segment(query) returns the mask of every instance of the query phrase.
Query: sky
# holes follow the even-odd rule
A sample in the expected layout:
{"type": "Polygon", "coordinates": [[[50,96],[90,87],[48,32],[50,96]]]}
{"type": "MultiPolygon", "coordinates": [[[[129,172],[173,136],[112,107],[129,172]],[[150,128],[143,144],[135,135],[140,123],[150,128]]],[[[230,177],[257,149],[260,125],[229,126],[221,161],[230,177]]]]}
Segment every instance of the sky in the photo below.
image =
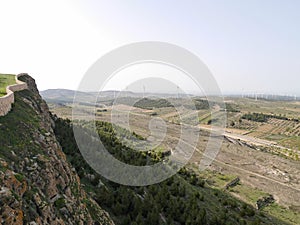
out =
{"type": "MultiPolygon", "coordinates": [[[[121,46],[135,42],[148,41],[160,41],[174,44],[182,47],[196,54],[207,66],[215,78],[223,94],[251,92],[300,95],[300,1],[294,0],[244,0],[176,1],[166,0],[162,1],[112,0],[56,0],[48,1],[28,0],[24,1],[18,0],[4,1],[0,0],[0,73],[16,73],[27,72],[35,79],[40,90],[57,88],[76,89],[85,73],[94,62],[105,54],[121,46]]],[[[119,83],[131,76],[126,77],[120,78],[119,83]]]]}

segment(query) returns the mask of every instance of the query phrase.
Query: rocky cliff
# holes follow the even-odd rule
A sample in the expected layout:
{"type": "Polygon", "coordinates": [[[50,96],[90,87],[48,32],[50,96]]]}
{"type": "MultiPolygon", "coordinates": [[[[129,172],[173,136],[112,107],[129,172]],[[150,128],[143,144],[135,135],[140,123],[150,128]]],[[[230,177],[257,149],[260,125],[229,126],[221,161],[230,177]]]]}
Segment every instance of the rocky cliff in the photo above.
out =
{"type": "Polygon", "coordinates": [[[10,112],[5,116],[0,118],[0,224],[7,224],[113,224],[107,212],[101,209],[84,191],[81,186],[80,180],[76,172],[67,161],[55,136],[53,130],[54,124],[50,116],[47,104],[41,99],[34,80],[29,75],[24,75],[19,79],[27,83],[29,89],[15,93],[15,102],[10,112]]]}

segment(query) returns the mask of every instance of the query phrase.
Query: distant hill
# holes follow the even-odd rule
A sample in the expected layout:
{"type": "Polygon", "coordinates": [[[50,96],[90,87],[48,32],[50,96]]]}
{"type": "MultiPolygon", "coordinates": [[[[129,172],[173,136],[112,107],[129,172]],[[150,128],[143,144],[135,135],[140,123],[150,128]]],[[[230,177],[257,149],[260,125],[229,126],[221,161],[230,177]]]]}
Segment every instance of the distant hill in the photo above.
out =
{"type": "Polygon", "coordinates": [[[74,99],[75,94],[81,98],[86,100],[87,102],[91,102],[94,98],[96,93],[79,92],[73,91],[75,90],[61,89],[47,89],[49,90],[41,91],[40,93],[43,98],[48,102],[59,103],[72,103],[74,99]]]}
{"type": "MultiPolygon", "coordinates": [[[[83,102],[88,103],[93,103],[95,100],[95,98],[99,97],[99,101],[104,101],[111,100],[117,98],[127,98],[125,97],[134,98],[142,98],[145,96],[148,98],[165,98],[176,97],[178,96],[174,94],[160,93],[137,93],[129,91],[121,91],[123,92],[110,90],[101,92],[100,94],[97,92],[81,92],[73,90],[63,89],[47,89],[49,90],[41,91],[40,93],[43,98],[49,103],[72,103],[74,99],[75,94],[78,99],[83,102]]],[[[182,97],[186,96],[190,96],[188,95],[181,95],[182,97]]]]}

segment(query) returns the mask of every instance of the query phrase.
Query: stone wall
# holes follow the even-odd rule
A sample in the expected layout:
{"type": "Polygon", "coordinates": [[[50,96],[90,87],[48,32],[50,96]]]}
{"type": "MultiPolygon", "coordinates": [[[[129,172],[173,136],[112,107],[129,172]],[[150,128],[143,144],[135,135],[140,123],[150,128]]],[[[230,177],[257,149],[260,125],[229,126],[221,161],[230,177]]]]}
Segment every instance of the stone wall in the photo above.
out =
{"type": "Polygon", "coordinates": [[[11,109],[12,105],[14,102],[14,92],[16,91],[20,91],[26,89],[27,89],[27,84],[17,79],[21,76],[26,75],[24,74],[18,74],[20,75],[16,75],[15,80],[16,78],[16,84],[8,86],[6,89],[7,94],[5,96],[1,97],[0,98],[0,116],[5,116],[11,109]]]}
{"type": "Polygon", "coordinates": [[[238,176],[237,178],[236,178],[227,184],[226,184],[225,188],[228,189],[235,186],[239,183],[240,179],[238,176]]]}

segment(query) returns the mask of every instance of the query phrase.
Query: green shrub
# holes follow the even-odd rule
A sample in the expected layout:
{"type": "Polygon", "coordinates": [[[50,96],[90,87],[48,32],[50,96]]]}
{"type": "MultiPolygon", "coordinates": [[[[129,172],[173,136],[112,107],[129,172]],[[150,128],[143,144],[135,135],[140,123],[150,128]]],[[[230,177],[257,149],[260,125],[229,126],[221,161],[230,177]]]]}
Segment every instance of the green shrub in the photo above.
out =
{"type": "Polygon", "coordinates": [[[60,198],[58,199],[54,202],[54,206],[59,209],[65,206],[65,199],[64,198],[60,198]]]}

